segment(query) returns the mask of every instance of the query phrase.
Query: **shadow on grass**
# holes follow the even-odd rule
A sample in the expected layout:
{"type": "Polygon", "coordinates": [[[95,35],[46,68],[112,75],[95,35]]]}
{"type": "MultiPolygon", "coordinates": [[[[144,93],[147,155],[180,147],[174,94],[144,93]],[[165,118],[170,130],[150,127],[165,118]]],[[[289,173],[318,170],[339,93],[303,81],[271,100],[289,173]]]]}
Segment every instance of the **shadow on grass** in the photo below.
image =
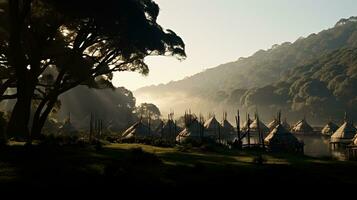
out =
{"type": "Polygon", "coordinates": [[[190,186],[194,188],[234,188],[238,184],[280,184],[285,183],[289,184],[306,183],[314,184],[321,183],[353,183],[356,178],[355,172],[356,163],[324,162],[316,162],[307,157],[278,154],[268,154],[254,151],[232,152],[225,154],[212,153],[204,154],[200,152],[187,153],[170,151],[156,154],[145,152],[141,148],[127,149],[104,148],[96,151],[93,146],[81,147],[72,146],[62,147],[50,147],[34,146],[30,148],[22,146],[10,146],[0,151],[0,183],[3,188],[11,188],[32,187],[38,189],[46,189],[63,188],[77,190],[81,188],[88,190],[113,189],[117,191],[127,191],[132,189],[149,192],[167,190],[186,189],[190,186]],[[288,164],[255,164],[251,162],[254,156],[262,154],[269,159],[285,159],[288,164]]]}

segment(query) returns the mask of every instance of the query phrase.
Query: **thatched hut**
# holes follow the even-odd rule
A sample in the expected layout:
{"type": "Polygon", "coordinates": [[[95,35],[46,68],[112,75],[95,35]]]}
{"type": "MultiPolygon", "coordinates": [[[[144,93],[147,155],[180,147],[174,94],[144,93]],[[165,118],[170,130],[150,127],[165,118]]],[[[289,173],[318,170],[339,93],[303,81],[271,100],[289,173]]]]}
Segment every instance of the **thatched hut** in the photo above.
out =
{"type": "Polygon", "coordinates": [[[291,130],[292,130],[293,133],[300,134],[310,134],[314,133],[314,131],[311,125],[310,126],[308,122],[307,122],[305,118],[299,121],[293,126],[291,130]]]}
{"type": "Polygon", "coordinates": [[[357,135],[356,135],[353,140],[353,142],[349,145],[347,145],[346,152],[346,156],[348,160],[355,160],[353,161],[357,160],[357,135]]]}
{"type": "Polygon", "coordinates": [[[265,145],[267,146],[269,150],[274,151],[286,151],[290,152],[303,153],[303,143],[300,142],[293,134],[283,127],[283,125],[279,123],[269,134],[264,140],[265,145]]]}
{"type": "Polygon", "coordinates": [[[140,121],[135,123],[134,125],[130,126],[127,130],[122,133],[122,139],[140,139],[151,138],[157,136],[152,133],[151,132],[150,128],[147,126],[140,120],[140,121]]]}
{"type": "Polygon", "coordinates": [[[207,120],[204,124],[204,136],[213,139],[222,139],[222,127],[220,123],[216,120],[215,116],[212,116],[211,118],[207,120]]]}
{"type": "Polygon", "coordinates": [[[201,141],[203,137],[203,128],[201,124],[197,119],[193,119],[189,125],[182,131],[177,135],[176,140],[177,142],[181,143],[194,141],[197,142],[201,141]]]}
{"type": "Polygon", "coordinates": [[[321,131],[321,134],[325,136],[332,136],[337,130],[339,128],[338,125],[337,125],[331,121],[329,122],[325,125],[321,131]]]}
{"type": "Polygon", "coordinates": [[[226,120],[223,120],[222,125],[221,124],[223,131],[223,132],[231,134],[235,134],[235,129],[228,120],[224,119],[226,120]]]}
{"type": "Polygon", "coordinates": [[[250,125],[250,129],[251,133],[258,133],[260,131],[263,135],[264,137],[268,135],[269,131],[269,128],[260,120],[259,119],[257,115],[256,114],[255,118],[250,125]]]}
{"type": "Polygon", "coordinates": [[[236,136],[236,132],[234,127],[233,127],[229,121],[225,120],[222,123],[222,132],[221,130],[222,135],[222,139],[226,141],[231,141],[236,136]]]}
{"type": "Polygon", "coordinates": [[[226,141],[230,141],[233,140],[233,139],[236,135],[235,129],[231,123],[227,120],[227,113],[224,113],[223,115],[223,119],[221,124],[222,128],[221,135],[222,135],[222,139],[226,141]]]}
{"type": "Polygon", "coordinates": [[[334,144],[339,144],[346,145],[352,143],[354,138],[355,138],[357,130],[354,126],[353,123],[346,118],[345,117],[345,121],[341,127],[337,129],[331,137],[331,138],[330,142],[334,144]]]}
{"type": "Polygon", "coordinates": [[[242,128],[241,131],[246,133],[243,143],[247,143],[249,147],[250,144],[262,144],[264,138],[268,135],[269,131],[269,129],[263,122],[259,120],[258,114],[255,114],[255,116],[254,120],[250,119],[249,115],[247,115],[247,119],[244,123],[242,128]],[[248,130],[248,126],[249,124],[249,128],[248,130]]]}
{"type": "Polygon", "coordinates": [[[165,122],[162,122],[158,128],[157,128],[155,132],[160,134],[161,138],[165,140],[174,141],[176,141],[175,140],[177,136],[179,131],[179,127],[177,127],[175,121],[171,119],[170,119],[165,122]]]}
{"type": "Polygon", "coordinates": [[[241,128],[242,131],[247,131],[248,129],[248,123],[250,128],[250,126],[253,122],[252,118],[251,120],[248,114],[247,116],[247,120],[243,123],[243,126],[241,128]]]}

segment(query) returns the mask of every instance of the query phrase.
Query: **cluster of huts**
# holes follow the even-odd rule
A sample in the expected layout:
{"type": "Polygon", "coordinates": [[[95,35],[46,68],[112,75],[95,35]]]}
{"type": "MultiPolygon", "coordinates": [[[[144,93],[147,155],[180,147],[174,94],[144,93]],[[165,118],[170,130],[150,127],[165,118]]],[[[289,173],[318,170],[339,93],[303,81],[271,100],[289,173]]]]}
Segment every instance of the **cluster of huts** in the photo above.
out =
{"type": "MultiPolygon", "coordinates": [[[[266,126],[260,119],[257,112],[252,120],[247,113],[246,120],[241,124],[240,116],[238,112],[235,118],[235,126],[230,123],[227,119],[227,112],[223,113],[222,121],[218,121],[215,115],[211,114],[206,122],[202,116],[197,117],[189,112],[185,112],[183,125],[179,127],[174,119],[173,114],[169,114],[167,120],[163,121],[156,128],[151,128],[149,120],[146,124],[142,118],[123,132],[120,136],[121,140],[159,139],[174,143],[187,143],[196,142],[200,143],[208,141],[224,144],[238,143],[243,147],[248,147],[257,146],[269,149],[273,151],[284,151],[303,152],[303,143],[297,139],[297,135],[315,135],[320,134],[326,137],[330,137],[330,143],[332,148],[347,147],[348,153],[354,157],[357,157],[357,130],[353,123],[345,113],[343,124],[339,126],[330,120],[320,131],[315,131],[313,127],[308,123],[305,117],[292,126],[287,122],[286,118],[282,121],[280,111],[275,118],[266,126]]],[[[101,120],[96,120],[91,114],[90,125],[90,137],[95,137],[102,134],[103,130],[103,124],[101,120]]],[[[68,117],[59,129],[59,133],[73,135],[78,132],[71,123],[70,113],[68,117]]]]}
{"type": "Polygon", "coordinates": [[[178,127],[172,116],[170,117],[157,128],[151,130],[151,128],[144,124],[142,120],[139,121],[127,129],[121,136],[122,139],[139,138],[159,138],[178,143],[210,141],[213,141],[224,144],[235,143],[241,144],[242,147],[246,147],[257,146],[270,149],[271,151],[280,150],[298,152],[303,152],[303,143],[296,138],[295,134],[310,134],[315,133],[313,129],[307,122],[305,118],[301,120],[293,126],[290,126],[286,120],[281,120],[281,113],[279,112],[277,116],[273,121],[266,125],[260,120],[257,113],[252,120],[247,114],[246,120],[241,127],[239,112],[235,118],[237,123],[233,126],[227,119],[227,113],[223,113],[223,119],[219,122],[213,114],[205,121],[202,116],[198,117],[190,113],[185,113],[184,118],[184,127],[178,127]]]}

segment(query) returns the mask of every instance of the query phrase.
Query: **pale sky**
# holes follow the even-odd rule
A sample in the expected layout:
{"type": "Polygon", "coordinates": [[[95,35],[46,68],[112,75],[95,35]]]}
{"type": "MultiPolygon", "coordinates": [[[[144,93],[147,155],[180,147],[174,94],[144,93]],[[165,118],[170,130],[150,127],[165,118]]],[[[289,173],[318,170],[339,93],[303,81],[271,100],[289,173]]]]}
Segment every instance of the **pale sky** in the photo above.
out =
{"type": "Polygon", "coordinates": [[[158,20],[159,24],[164,28],[173,30],[182,37],[186,45],[187,59],[181,62],[172,57],[150,57],[145,60],[150,68],[149,76],[143,76],[137,73],[129,72],[120,72],[115,75],[114,82],[116,86],[123,86],[131,90],[137,89],[144,86],[163,83],[181,79],[217,65],[236,60],[240,57],[246,57],[261,49],[268,49],[274,44],[279,44],[288,41],[293,42],[301,36],[306,36],[334,26],[339,19],[357,15],[357,0],[155,0],[159,5],[161,9],[158,20]]]}

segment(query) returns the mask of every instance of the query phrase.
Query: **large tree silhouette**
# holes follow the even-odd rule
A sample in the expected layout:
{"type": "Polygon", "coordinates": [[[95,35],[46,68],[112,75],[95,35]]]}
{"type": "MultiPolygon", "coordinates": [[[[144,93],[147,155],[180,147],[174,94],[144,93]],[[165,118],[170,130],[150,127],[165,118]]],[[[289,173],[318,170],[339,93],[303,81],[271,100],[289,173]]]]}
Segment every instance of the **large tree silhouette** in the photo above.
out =
{"type": "Polygon", "coordinates": [[[156,21],[159,11],[158,5],[153,0],[113,0],[93,1],[79,0],[73,1],[63,0],[59,1],[53,0],[9,0],[2,3],[1,22],[0,32],[1,36],[0,43],[0,71],[2,84],[0,88],[2,99],[11,98],[16,98],[17,101],[13,109],[7,131],[8,135],[31,135],[35,138],[39,135],[48,115],[57,101],[59,95],[81,84],[96,88],[111,87],[113,72],[122,71],[137,71],[146,75],[149,70],[143,59],[147,56],[156,55],[175,56],[180,59],[185,59],[184,43],[181,38],[172,31],[163,29],[156,21]],[[35,111],[31,133],[28,127],[31,110],[31,105],[35,101],[37,106],[35,111]],[[16,88],[16,94],[4,94],[12,87],[16,88]]]}

